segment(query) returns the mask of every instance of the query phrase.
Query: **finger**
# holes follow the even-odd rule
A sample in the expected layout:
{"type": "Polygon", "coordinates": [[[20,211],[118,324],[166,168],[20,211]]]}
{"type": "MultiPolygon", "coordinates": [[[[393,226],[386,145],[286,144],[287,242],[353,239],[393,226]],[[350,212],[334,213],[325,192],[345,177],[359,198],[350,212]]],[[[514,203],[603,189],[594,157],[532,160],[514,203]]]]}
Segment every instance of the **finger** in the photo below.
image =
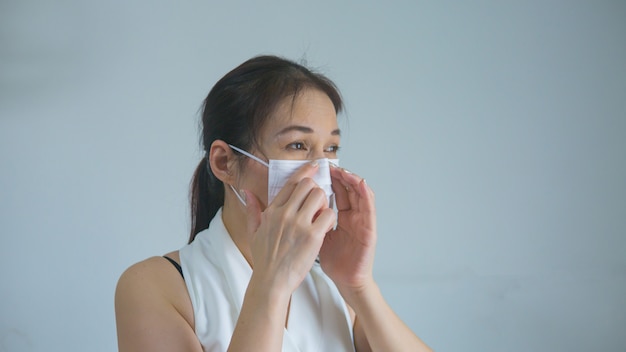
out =
{"type": "Polygon", "coordinates": [[[357,186],[361,181],[363,178],[343,168],[339,168],[340,170],[340,176],[344,182],[353,186],[357,186]]]}
{"type": "Polygon", "coordinates": [[[347,210],[351,209],[358,210],[360,191],[359,184],[363,179],[347,170],[342,168],[338,168],[334,172],[335,177],[332,180],[337,182],[341,187],[337,186],[333,183],[334,188],[332,189],[337,193],[339,193],[339,198],[343,198],[341,200],[337,199],[337,210],[347,210]]]}
{"type": "Polygon", "coordinates": [[[276,196],[272,202],[272,203],[280,206],[281,205],[285,204],[290,197],[296,186],[302,179],[307,178],[312,178],[317,171],[319,167],[318,162],[314,160],[301,166],[287,181],[286,183],[276,196]]]}
{"type": "Polygon", "coordinates": [[[292,214],[296,214],[296,212],[301,211],[305,205],[307,213],[311,211],[315,212],[323,206],[328,206],[325,193],[315,182],[312,178],[304,178],[296,185],[288,200],[287,200],[282,207],[286,207],[290,209],[292,214]]]}
{"type": "Polygon", "coordinates": [[[332,186],[333,190],[336,194],[337,210],[340,211],[356,209],[358,205],[358,194],[356,191],[356,187],[361,178],[345,169],[337,167],[331,170],[331,178],[333,182],[332,186]]]}
{"type": "Polygon", "coordinates": [[[327,209],[322,210],[317,217],[313,223],[313,230],[321,236],[325,236],[326,233],[333,229],[337,220],[337,216],[335,212],[329,208],[325,208],[327,209]]]}
{"type": "Polygon", "coordinates": [[[355,185],[351,184],[348,188],[348,192],[351,203],[352,204],[356,204],[356,208],[360,210],[360,205],[361,205],[360,201],[362,196],[362,192],[360,192],[360,188],[359,186],[363,179],[361,179],[358,181],[360,182],[355,185]]]}
{"type": "Polygon", "coordinates": [[[341,211],[350,209],[350,201],[349,201],[347,189],[346,190],[347,184],[343,180],[341,176],[341,169],[338,167],[330,167],[331,180],[332,182],[331,186],[335,195],[335,201],[337,210],[341,211]]]}
{"type": "Polygon", "coordinates": [[[328,202],[325,191],[318,187],[312,187],[303,201],[300,208],[298,212],[308,223],[313,223],[318,216],[319,216],[320,212],[328,208],[328,202]]]}
{"type": "Polygon", "coordinates": [[[260,202],[256,196],[251,192],[247,190],[242,190],[245,196],[246,203],[247,225],[247,229],[249,234],[254,234],[257,230],[261,223],[261,207],[260,202]]]}
{"type": "Polygon", "coordinates": [[[367,213],[375,214],[375,198],[373,190],[369,187],[364,178],[359,184],[359,191],[360,195],[359,204],[359,209],[364,212],[367,213]]]}

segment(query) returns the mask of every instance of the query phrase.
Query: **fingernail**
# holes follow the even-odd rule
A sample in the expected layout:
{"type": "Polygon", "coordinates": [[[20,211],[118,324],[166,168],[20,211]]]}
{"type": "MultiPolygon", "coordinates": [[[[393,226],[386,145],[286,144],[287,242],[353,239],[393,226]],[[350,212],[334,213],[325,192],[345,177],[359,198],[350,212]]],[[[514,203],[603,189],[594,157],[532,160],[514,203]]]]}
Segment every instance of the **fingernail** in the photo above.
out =
{"type": "Polygon", "coordinates": [[[343,167],[343,171],[349,174],[351,174],[353,173],[348,170],[344,168],[343,167]]]}
{"type": "Polygon", "coordinates": [[[367,184],[365,177],[364,179],[363,177],[362,181],[366,186],[367,184]]]}
{"type": "Polygon", "coordinates": [[[311,166],[314,167],[318,166],[318,161],[316,160],[312,160],[310,163],[311,166]]]}

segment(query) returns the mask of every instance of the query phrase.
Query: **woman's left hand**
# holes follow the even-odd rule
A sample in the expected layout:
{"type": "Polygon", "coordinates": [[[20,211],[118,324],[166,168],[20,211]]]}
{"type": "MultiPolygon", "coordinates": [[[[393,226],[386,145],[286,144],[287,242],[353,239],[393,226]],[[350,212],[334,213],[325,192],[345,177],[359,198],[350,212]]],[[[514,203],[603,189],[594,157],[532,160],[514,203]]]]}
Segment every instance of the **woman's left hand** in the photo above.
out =
{"type": "Polygon", "coordinates": [[[324,271],[335,283],[344,297],[363,290],[373,282],[373,267],[376,239],[376,215],[374,201],[374,194],[362,178],[340,167],[331,167],[332,188],[335,194],[336,206],[338,211],[337,228],[327,233],[319,254],[321,266],[324,271]]]}

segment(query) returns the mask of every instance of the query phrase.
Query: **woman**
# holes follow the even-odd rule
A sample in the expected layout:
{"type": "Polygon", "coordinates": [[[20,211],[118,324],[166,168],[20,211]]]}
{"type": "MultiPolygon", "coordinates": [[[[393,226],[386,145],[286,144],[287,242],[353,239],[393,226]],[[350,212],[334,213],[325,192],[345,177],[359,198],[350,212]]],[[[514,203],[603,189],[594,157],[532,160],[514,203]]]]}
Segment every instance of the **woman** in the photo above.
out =
{"type": "Polygon", "coordinates": [[[374,196],[364,179],[335,165],[340,142],[337,114],[343,108],[340,94],[330,80],[298,64],[274,56],[261,56],[249,60],[227,74],[213,88],[204,103],[202,137],[206,154],[196,170],[192,183],[192,230],[188,245],[163,257],[153,257],[130,267],[119,279],[115,300],[119,351],[369,351],[429,351],[428,347],[397,317],[383,298],[372,274],[376,236],[374,196]]]}

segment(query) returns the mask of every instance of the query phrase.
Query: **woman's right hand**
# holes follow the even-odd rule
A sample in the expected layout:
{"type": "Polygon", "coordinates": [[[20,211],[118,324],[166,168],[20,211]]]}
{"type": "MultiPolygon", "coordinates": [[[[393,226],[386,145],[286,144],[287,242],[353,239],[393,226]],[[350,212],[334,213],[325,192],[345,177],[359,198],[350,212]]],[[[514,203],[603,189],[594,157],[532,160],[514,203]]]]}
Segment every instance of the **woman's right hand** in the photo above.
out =
{"type": "Polygon", "coordinates": [[[259,200],[252,192],[245,190],[248,230],[251,235],[251,248],[253,272],[252,281],[266,285],[266,288],[290,295],[300,284],[311,268],[318,254],[327,232],[332,229],[336,221],[336,214],[328,205],[326,194],[311,178],[317,171],[319,166],[314,161],[303,166],[294,173],[272,202],[262,212],[259,200]]]}

